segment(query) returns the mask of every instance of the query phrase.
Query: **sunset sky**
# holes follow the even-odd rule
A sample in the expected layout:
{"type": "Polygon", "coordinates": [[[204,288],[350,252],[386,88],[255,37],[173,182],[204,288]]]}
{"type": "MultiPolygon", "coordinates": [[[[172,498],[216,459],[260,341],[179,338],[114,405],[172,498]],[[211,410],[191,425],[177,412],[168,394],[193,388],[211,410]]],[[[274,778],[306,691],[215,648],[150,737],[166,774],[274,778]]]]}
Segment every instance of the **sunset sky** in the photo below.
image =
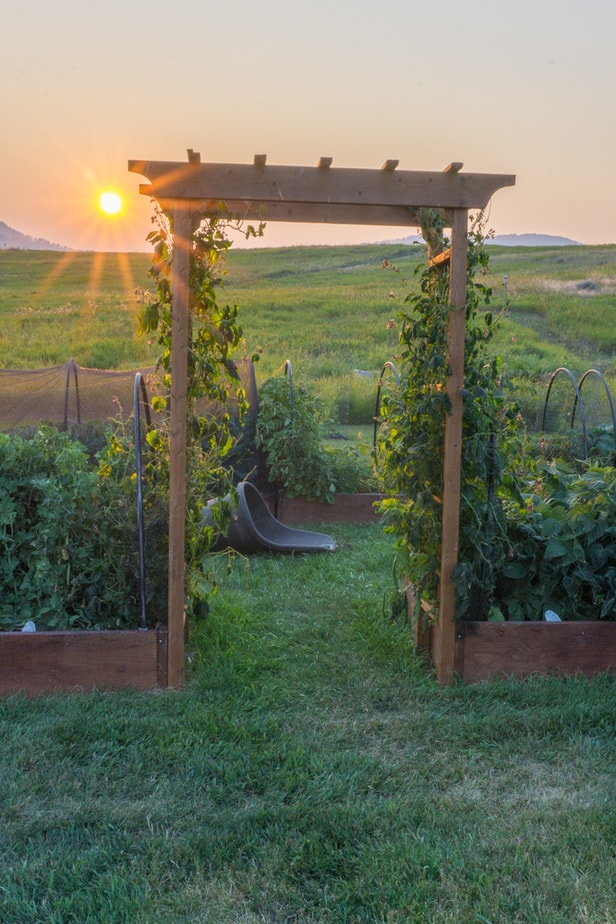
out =
{"type": "MultiPolygon", "coordinates": [[[[563,235],[586,244],[616,242],[616,53],[616,4],[611,0],[518,0],[511,4],[473,0],[365,2],[270,0],[251,2],[94,0],[8,0],[3,8],[0,110],[0,220],[22,232],[76,248],[146,251],[152,204],[137,192],[143,178],[127,172],[128,159],[185,160],[187,147],[200,152],[203,161],[246,163],[257,153],[267,153],[268,163],[315,165],[320,156],[333,156],[334,166],[379,168],[386,158],[400,159],[400,169],[440,170],[452,161],[462,161],[467,172],[516,173],[517,185],[494,194],[488,223],[498,234],[531,232],[563,235]],[[105,217],[96,204],[102,191],[113,190],[125,199],[122,212],[105,217]]],[[[403,236],[409,230],[280,225],[270,224],[263,243],[355,242],[403,236]]]]}

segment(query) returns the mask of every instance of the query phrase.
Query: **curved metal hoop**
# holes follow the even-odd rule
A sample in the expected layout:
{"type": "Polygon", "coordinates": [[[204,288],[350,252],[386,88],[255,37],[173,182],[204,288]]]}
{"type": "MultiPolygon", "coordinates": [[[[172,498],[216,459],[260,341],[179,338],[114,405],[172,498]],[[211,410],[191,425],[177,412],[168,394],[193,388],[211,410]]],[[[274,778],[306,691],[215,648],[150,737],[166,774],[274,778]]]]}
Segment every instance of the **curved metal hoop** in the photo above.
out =
{"type": "MultiPolygon", "coordinates": [[[[607,382],[601,372],[595,369],[589,369],[583,374],[578,383],[578,390],[581,397],[582,387],[587,378],[594,376],[598,378],[603,385],[609,403],[612,421],[613,434],[616,445],[616,412],[610,389],[607,382]]],[[[571,426],[574,427],[575,414],[577,406],[577,396],[573,406],[571,426]]]]}
{"type": "Polygon", "coordinates": [[[293,424],[294,416],[294,393],[293,389],[292,368],[291,361],[288,359],[286,359],[283,366],[284,370],[284,374],[288,375],[289,381],[289,393],[290,409],[291,421],[293,424]]]}
{"type": "Polygon", "coordinates": [[[78,366],[72,357],[67,364],[66,369],[65,394],[64,407],[64,416],[63,429],[67,430],[68,424],[69,392],[71,372],[73,374],[75,389],[77,417],[77,424],[81,423],[80,402],[78,375],[78,366]]]}
{"type": "Polygon", "coordinates": [[[588,453],[588,435],[584,407],[579,387],[573,374],[570,370],[564,367],[559,367],[552,375],[549,382],[545,400],[542,422],[542,429],[545,433],[547,410],[550,395],[553,384],[559,374],[565,374],[569,379],[575,392],[575,398],[574,411],[572,415],[571,425],[573,428],[573,423],[575,410],[575,406],[579,403],[583,437],[583,457],[586,458],[588,453]]]}

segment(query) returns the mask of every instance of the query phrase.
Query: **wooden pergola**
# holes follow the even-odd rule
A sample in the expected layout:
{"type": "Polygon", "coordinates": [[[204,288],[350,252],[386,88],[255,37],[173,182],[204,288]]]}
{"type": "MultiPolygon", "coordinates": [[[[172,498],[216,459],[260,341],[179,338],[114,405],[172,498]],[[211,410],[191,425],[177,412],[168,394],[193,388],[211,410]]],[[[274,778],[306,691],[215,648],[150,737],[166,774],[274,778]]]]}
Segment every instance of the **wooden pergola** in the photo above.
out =
{"type": "Polygon", "coordinates": [[[168,686],[180,687],[183,681],[184,655],[187,360],[189,262],[192,235],[203,218],[223,214],[250,221],[320,223],[408,228],[423,225],[422,209],[435,210],[451,231],[448,351],[451,372],[446,383],[452,409],[445,422],[444,475],[440,585],[440,617],[433,631],[432,651],[439,681],[447,684],[454,679],[456,630],[453,573],[458,558],[462,432],[468,212],[485,209],[494,191],[515,184],[514,175],[464,173],[461,163],[453,163],[440,172],[398,170],[398,160],[387,160],[380,169],[334,168],[330,157],[321,158],[316,167],[266,165],[266,155],[256,155],[252,164],[203,164],[199,154],[189,149],[187,162],[130,160],[128,169],[147,178],[148,183],[140,185],[140,193],[155,198],[172,221],[174,255],[172,273],[172,380],[170,402],[169,590],[168,602],[168,686]]]}

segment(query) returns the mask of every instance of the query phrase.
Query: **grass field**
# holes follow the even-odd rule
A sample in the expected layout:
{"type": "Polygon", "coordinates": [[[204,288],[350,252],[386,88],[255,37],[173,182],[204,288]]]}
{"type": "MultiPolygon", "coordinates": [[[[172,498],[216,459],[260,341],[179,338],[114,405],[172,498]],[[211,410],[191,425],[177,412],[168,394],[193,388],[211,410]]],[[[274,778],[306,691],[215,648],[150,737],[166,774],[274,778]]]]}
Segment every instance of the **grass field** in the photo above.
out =
{"type": "MultiPolygon", "coordinates": [[[[322,394],[345,424],[345,407],[372,408],[377,372],[397,351],[397,314],[409,289],[415,285],[414,270],[426,254],[422,248],[393,244],[340,247],[298,247],[285,249],[231,250],[228,262],[227,298],[240,304],[247,352],[262,351],[257,373],[259,381],[273,374],[289,358],[296,381],[322,394]],[[382,268],[384,259],[397,266],[400,272],[382,268]],[[356,370],[372,374],[361,378],[356,370]]],[[[147,254],[71,254],[0,251],[0,363],[6,367],[36,367],[64,362],[72,356],[80,365],[101,368],[135,368],[155,360],[155,348],[136,334],[141,290],[149,288],[147,254]]],[[[490,271],[483,281],[493,288],[492,309],[499,313],[505,298],[503,278],[507,274],[508,309],[495,344],[507,371],[521,386],[528,381],[539,397],[548,375],[557,367],[565,365],[577,376],[593,365],[613,384],[616,377],[616,327],[612,320],[616,287],[616,245],[588,247],[491,248],[490,271]]]]}

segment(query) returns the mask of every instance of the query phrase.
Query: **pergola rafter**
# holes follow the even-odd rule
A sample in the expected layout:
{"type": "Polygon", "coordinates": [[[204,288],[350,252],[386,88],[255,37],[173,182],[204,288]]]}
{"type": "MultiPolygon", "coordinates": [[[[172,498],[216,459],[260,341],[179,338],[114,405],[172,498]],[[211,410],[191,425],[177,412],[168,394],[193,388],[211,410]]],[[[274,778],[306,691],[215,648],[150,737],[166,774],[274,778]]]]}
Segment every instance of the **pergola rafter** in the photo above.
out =
{"type": "Polygon", "coordinates": [[[439,214],[452,232],[450,286],[451,311],[448,338],[449,377],[446,385],[452,407],[445,426],[443,516],[441,557],[440,618],[435,630],[434,656],[440,683],[451,682],[455,673],[455,601],[453,575],[458,553],[466,285],[468,211],[485,209],[495,191],[516,184],[514,175],[464,173],[458,161],[438,172],[398,170],[397,160],[386,160],[381,169],[335,168],[331,157],[321,157],[316,167],[268,166],[266,155],[256,155],[252,164],[203,164],[199,154],[189,149],[187,162],[129,160],[129,170],[147,177],[149,183],[140,185],[140,193],[156,199],[173,221],[172,314],[172,380],[170,404],[171,445],[169,519],[168,683],[179,687],[183,679],[184,647],[184,544],[186,488],[187,344],[188,318],[188,268],[192,234],[204,217],[229,216],[250,221],[377,225],[405,228],[423,226],[425,208],[439,214]]]}
{"type": "Polygon", "coordinates": [[[129,170],[146,176],[151,182],[140,186],[140,193],[157,198],[162,205],[193,200],[201,214],[220,214],[222,204],[224,212],[246,219],[283,222],[355,224],[413,227],[418,225],[417,210],[425,207],[441,209],[445,212],[455,208],[484,209],[497,189],[514,184],[515,178],[509,175],[471,174],[461,172],[462,163],[452,163],[441,172],[403,171],[397,169],[398,161],[388,159],[379,170],[332,167],[333,158],[323,156],[316,167],[267,166],[265,155],[256,155],[252,165],[202,163],[199,155],[189,150],[188,164],[153,161],[129,161],[129,170]]]}

